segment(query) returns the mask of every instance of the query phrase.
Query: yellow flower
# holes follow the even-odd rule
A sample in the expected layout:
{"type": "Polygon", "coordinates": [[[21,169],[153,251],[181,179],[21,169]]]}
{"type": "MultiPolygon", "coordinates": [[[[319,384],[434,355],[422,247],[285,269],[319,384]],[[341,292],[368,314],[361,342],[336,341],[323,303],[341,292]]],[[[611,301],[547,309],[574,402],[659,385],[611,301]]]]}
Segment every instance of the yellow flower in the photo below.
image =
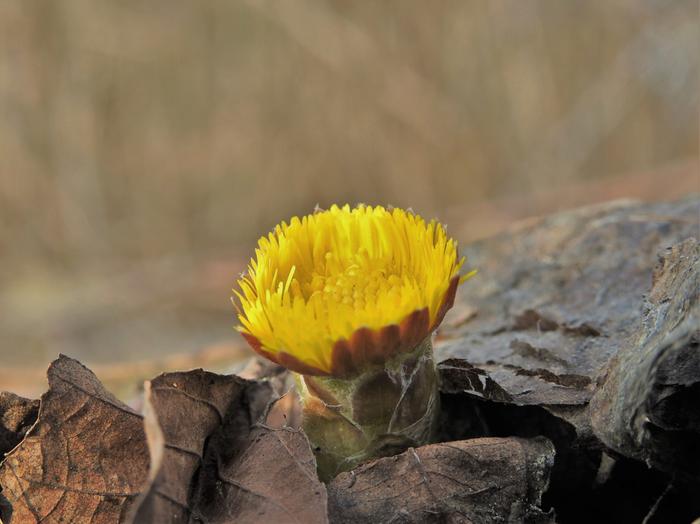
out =
{"type": "Polygon", "coordinates": [[[404,210],[361,205],[352,209],[347,205],[342,208],[334,205],[331,209],[281,223],[267,236],[260,239],[246,276],[239,280],[240,291],[234,291],[240,302],[238,317],[242,325],[237,327],[254,349],[267,358],[297,372],[307,375],[327,375],[344,378],[355,375],[371,365],[381,364],[399,353],[412,350],[434,330],[452,305],[459,282],[473,275],[473,271],[460,279],[459,272],[464,260],[458,258],[456,242],[448,237],[442,225],[434,221],[427,223],[420,217],[404,210]]]}

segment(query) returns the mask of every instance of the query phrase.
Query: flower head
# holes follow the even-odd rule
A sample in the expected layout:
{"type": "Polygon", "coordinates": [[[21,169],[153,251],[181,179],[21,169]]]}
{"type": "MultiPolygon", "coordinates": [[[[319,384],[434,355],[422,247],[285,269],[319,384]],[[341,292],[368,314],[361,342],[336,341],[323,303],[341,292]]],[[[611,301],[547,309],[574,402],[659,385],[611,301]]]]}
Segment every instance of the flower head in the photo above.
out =
{"type": "MultiPolygon", "coordinates": [[[[238,317],[242,325],[238,328],[254,349],[267,358],[301,374],[349,377],[372,365],[381,364],[399,353],[412,350],[435,329],[453,303],[463,262],[458,257],[456,242],[448,237],[442,225],[434,221],[426,223],[420,216],[403,210],[361,205],[354,208],[334,206],[327,210],[281,223],[267,236],[260,239],[246,276],[239,280],[240,291],[234,291],[240,302],[238,317]]],[[[473,271],[460,279],[471,277],[473,271]]]]}

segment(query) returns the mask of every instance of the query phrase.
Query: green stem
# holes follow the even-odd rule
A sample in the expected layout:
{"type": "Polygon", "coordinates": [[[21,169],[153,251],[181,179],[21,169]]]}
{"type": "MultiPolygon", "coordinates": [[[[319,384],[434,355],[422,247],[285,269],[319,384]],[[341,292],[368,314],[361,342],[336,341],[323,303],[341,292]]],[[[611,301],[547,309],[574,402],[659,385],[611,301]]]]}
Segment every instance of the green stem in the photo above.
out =
{"type": "Polygon", "coordinates": [[[328,481],[340,472],[349,470],[368,459],[395,454],[411,446],[418,446],[428,443],[434,438],[439,411],[438,377],[433,356],[431,337],[429,336],[410,353],[405,353],[352,379],[346,380],[320,377],[298,376],[297,381],[304,409],[303,427],[316,453],[320,478],[328,481]]]}

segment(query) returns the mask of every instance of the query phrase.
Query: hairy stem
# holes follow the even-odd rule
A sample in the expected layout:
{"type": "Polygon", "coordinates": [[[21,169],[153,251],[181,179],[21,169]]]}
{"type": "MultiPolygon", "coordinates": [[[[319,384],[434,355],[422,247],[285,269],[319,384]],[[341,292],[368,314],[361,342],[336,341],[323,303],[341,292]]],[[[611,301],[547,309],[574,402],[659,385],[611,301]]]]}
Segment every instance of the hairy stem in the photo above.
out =
{"type": "Polygon", "coordinates": [[[328,481],[340,472],[349,470],[368,459],[395,454],[411,446],[419,446],[430,442],[434,438],[439,410],[438,378],[433,357],[431,337],[429,336],[412,351],[401,355],[354,378],[348,380],[303,376],[298,376],[298,384],[304,408],[303,426],[316,452],[320,477],[328,481]]]}

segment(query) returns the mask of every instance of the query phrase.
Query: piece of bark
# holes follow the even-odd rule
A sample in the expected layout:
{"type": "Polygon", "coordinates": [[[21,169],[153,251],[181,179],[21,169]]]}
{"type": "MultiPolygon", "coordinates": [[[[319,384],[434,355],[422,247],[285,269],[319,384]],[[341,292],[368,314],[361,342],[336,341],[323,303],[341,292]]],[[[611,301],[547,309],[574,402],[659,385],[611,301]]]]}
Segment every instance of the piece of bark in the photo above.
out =
{"type": "Polygon", "coordinates": [[[700,361],[700,247],[695,239],[689,239],[664,253],[654,274],[653,286],[645,304],[645,312],[640,331],[629,340],[629,344],[611,360],[603,382],[590,403],[594,433],[609,447],[627,456],[643,460],[657,469],[700,479],[700,361]]]}
{"type": "MultiPolygon", "coordinates": [[[[643,294],[648,290],[658,252],[699,233],[700,199],[690,198],[679,202],[650,204],[614,202],[562,213],[522,224],[498,236],[469,245],[463,252],[469,257],[469,265],[479,269],[479,274],[461,286],[454,310],[440,329],[435,347],[437,360],[461,359],[482,370],[520,405],[580,406],[583,410],[593,394],[596,378],[612,356],[622,348],[639,327],[643,294]]],[[[571,421],[582,431],[591,430],[577,425],[588,420],[572,413],[571,421]]]]}
{"type": "Polygon", "coordinates": [[[340,474],[328,486],[330,519],[334,523],[365,523],[386,522],[409,523],[448,522],[552,522],[551,517],[539,508],[541,497],[548,485],[549,473],[554,460],[554,448],[547,439],[485,438],[434,444],[411,449],[399,455],[376,460],[349,472],[340,474]]]}
{"type": "Polygon", "coordinates": [[[65,522],[80,522],[109,523],[118,522],[133,503],[143,484],[148,470],[148,454],[141,416],[120,402],[104,389],[93,373],[73,359],[61,355],[48,369],[49,391],[42,396],[37,421],[27,433],[23,441],[8,454],[0,467],[0,485],[13,510],[12,523],[65,522]]]}
{"type": "Polygon", "coordinates": [[[299,431],[285,425],[287,421],[285,410],[290,408],[290,397],[284,397],[266,409],[276,397],[273,383],[249,381],[235,376],[220,375],[198,370],[189,372],[164,374],[146,384],[145,421],[152,459],[149,485],[132,520],[136,522],[204,522],[215,523],[267,521],[274,522],[326,522],[326,492],[316,475],[316,465],[306,437],[299,431]]]}

